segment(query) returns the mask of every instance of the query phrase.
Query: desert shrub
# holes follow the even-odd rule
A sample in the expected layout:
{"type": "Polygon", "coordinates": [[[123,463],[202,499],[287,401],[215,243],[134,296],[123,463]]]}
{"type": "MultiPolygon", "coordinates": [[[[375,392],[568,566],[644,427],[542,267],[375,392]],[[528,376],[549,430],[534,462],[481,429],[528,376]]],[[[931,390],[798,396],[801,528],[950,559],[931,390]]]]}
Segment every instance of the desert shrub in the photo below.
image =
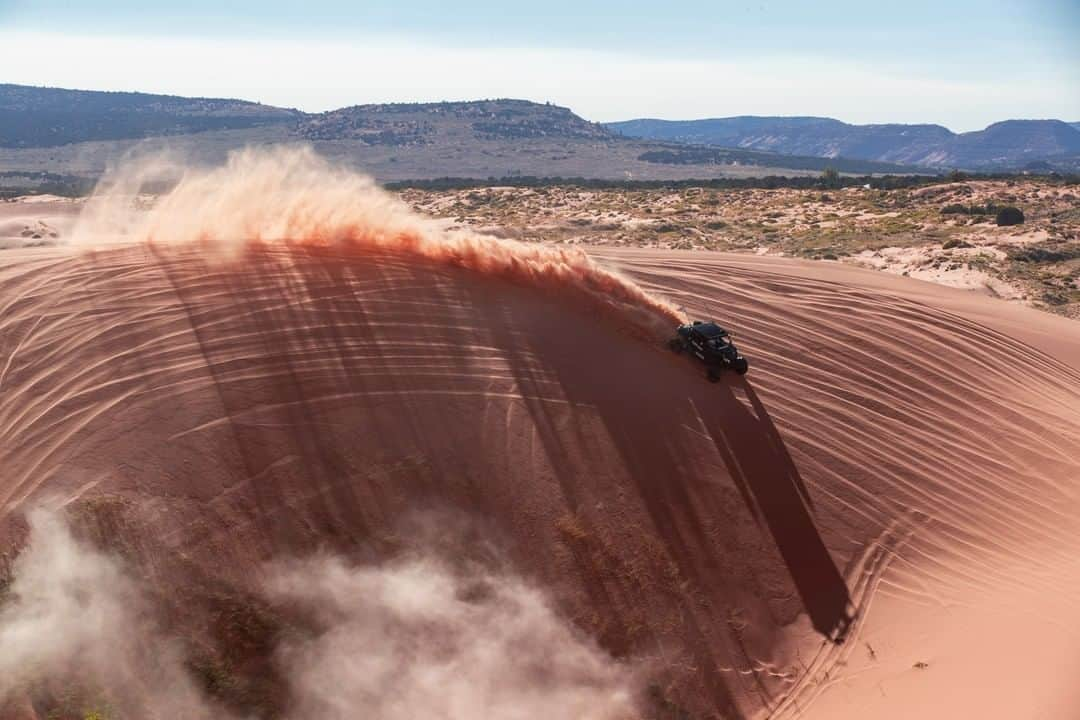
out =
{"type": "Polygon", "coordinates": [[[942,246],[943,249],[964,248],[969,248],[973,246],[970,243],[956,238],[952,238],[945,241],[942,246]]]}
{"type": "Polygon", "coordinates": [[[567,514],[562,516],[555,521],[555,527],[565,541],[573,543],[580,543],[588,541],[590,536],[588,529],[579,516],[572,514],[567,514]]]}
{"type": "Polygon", "coordinates": [[[224,664],[211,658],[207,657],[189,661],[188,666],[198,683],[211,697],[221,698],[238,687],[238,683],[224,664]]]}
{"type": "Polygon", "coordinates": [[[1047,304],[1053,306],[1061,306],[1069,304],[1069,297],[1059,291],[1047,291],[1042,296],[1042,300],[1047,304]]]}
{"type": "Polygon", "coordinates": [[[841,186],[841,180],[839,171],[835,168],[831,167],[826,167],[821,175],[821,182],[824,187],[833,188],[837,188],[841,186]]]}
{"type": "Polygon", "coordinates": [[[1064,262],[1080,258],[1080,244],[1073,243],[1059,247],[1031,246],[1014,250],[1009,253],[1011,259],[1021,262],[1039,263],[1064,262]]]}
{"type": "Polygon", "coordinates": [[[1014,206],[1007,206],[998,210],[995,221],[998,226],[1010,226],[1023,224],[1025,220],[1023,212],[1014,206]]]}
{"type": "Polygon", "coordinates": [[[974,216],[987,215],[994,215],[999,212],[1000,208],[992,202],[988,202],[987,204],[983,205],[974,204],[966,205],[959,203],[955,203],[947,205],[940,210],[941,214],[961,214],[974,216]]]}
{"type": "Polygon", "coordinates": [[[691,720],[693,716],[687,711],[669,698],[666,690],[656,683],[649,685],[647,694],[649,702],[653,709],[651,716],[661,720],[691,720]]]}

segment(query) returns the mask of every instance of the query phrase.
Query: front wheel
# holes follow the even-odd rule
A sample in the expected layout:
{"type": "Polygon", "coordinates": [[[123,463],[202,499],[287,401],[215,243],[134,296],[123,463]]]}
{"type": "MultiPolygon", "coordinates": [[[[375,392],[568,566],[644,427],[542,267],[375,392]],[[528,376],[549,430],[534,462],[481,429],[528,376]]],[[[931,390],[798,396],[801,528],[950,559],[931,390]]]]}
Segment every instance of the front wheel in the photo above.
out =
{"type": "Polygon", "coordinates": [[[711,366],[706,369],[706,376],[709,382],[717,383],[721,378],[721,369],[711,366]]]}
{"type": "Polygon", "coordinates": [[[669,348],[677,354],[681,354],[685,348],[683,342],[680,338],[674,338],[669,341],[669,348]]]}
{"type": "Polygon", "coordinates": [[[735,361],[733,366],[734,370],[740,375],[744,375],[748,370],[748,361],[744,358],[740,358],[735,361]]]}

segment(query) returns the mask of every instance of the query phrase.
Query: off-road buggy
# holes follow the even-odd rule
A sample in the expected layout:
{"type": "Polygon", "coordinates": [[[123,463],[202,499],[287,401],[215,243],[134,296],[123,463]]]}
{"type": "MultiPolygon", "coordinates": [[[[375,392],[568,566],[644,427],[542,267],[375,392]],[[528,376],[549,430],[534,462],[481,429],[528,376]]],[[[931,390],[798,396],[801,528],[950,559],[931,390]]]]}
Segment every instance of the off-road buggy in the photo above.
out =
{"type": "Polygon", "coordinates": [[[677,327],[676,336],[669,341],[670,348],[677,353],[688,351],[705,364],[707,378],[713,382],[719,381],[723,369],[731,369],[741,375],[748,371],[748,361],[738,350],[732,341],[730,333],[712,321],[696,321],[677,327]]]}

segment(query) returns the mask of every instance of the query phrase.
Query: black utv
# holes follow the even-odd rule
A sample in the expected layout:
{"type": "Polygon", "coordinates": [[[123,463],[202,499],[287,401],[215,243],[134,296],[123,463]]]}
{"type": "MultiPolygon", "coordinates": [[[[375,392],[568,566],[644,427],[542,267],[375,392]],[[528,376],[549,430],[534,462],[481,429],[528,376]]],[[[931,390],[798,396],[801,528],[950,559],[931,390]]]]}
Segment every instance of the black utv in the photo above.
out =
{"type": "Polygon", "coordinates": [[[730,369],[741,375],[748,371],[748,360],[741,355],[731,339],[731,335],[723,328],[713,322],[695,321],[677,328],[676,335],[669,343],[672,350],[677,353],[689,351],[704,363],[708,379],[713,382],[718,381],[723,370],[730,369]]]}

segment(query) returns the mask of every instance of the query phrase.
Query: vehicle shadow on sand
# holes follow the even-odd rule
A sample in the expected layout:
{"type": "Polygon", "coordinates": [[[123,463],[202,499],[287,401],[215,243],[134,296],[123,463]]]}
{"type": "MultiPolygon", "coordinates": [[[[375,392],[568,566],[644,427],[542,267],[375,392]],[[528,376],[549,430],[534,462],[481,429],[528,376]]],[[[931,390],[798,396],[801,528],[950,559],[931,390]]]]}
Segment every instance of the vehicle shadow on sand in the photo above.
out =
{"type": "MultiPolygon", "coordinates": [[[[724,403],[731,413],[721,422],[709,423],[713,440],[744,500],[760,524],[768,528],[790,574],[815,629],[835,642],[842,642],[852,621],[852,603],[847,585],[824,543],[812,516],[813,504],[797,467],[762,401],[746,378],[728,377],[716,393],[726,395],[724,403]]],[[[700,403],[699,408],[704,417],[709,416],[708,403],[700,403]]]]}
{"type": "MultiPolygon", "coordinates": [[[[624,534],[607,526],[613,513],[634,527],[641,548],[658,538],[680,579],[662,597],[642,601],[672,604],[689,658],[714,707],[728,718],[746,716],[739,697],[746,691],[727,668],[755,669],[770,653],[784,629],[804,610],[816,630],[834,643],[842,640],[852,619],[850,593],[815,524],[809,493],[778,429],[749,381],[731,373],[712,385],[687,357],[679,357],[625,335],[616,327],[561,311],[555,303],[526,318],[506,316],[491,321],[492,327],[517,324],[530,328],[529,335],[499,338],[497,346],[514,349],[509,360],[537,434],[573,512],[590,535],[624,534]],[[529,398],[543,396],[541,379],[552,377],[578,419],[569,423],[563,406],[529,398]],[[591,415],[598,427],[585,427],[583,418],[591,415]],[[635,497],[622,498],[622,487],[629,488],[635,497]],[[644,524],[631,519],[642,512],[644,524]]],[[[581,567],[586,584],[607,584],[596,597],[633,597],[637,589],[610,578],[618,573],[606,566],[581,567]]],[[[767,705],[782,690],[754,671],[750,675],[767,705]]],[[[615,606],[608,615],[617,618],[628,608],[615,606]]]]}
{"type": "MultiPolygon", "coordinates": [[[[621,456],[621,464],[632,477],[659,531],[666,532],[677,557],[697,557],[709,563],[709,552],[681,552],[678,546],[697,545],[704,551],[716,540],[704,530],[708,519],[733,518],[732,508],[719,505],[722,493],[712,492],[728,475],[758,527],[769,533],[816,631],[832,640],[841,642],[852,620],[850,593],[814,522],[812,499],[779,431],[748,376],[725,373],[719,383],[709,383],[695,371],[698,367],[686,357],[670,356],[671,365],[658,374],[656,352],[629,352],[618,355],[617,369],[574,347],[561,348],[553,332],[532,348],[559,377],[559,384],[571,402],[594,407],[621,456]],[[709,438],[727,473],[700,468],[701,447],[687,447],[686,435],[709,438]]],[[[539,403],[533,409],[541,435],[558,423],[543,416],[544,409],[539,403]]],[[[562,439],[552,432],[546,442],[550,454],[559,457],[562,439]]],[[[580,491],[580,481],[570,480],[567,495],[580,491]]],[[[519,373],[518,380],[527,386],[531,379],[519,373]]],[[[534,329],[544,325],[540,320],[532,322],[534,329]]],[[[612,349],[623,344],[613,339],[612,349]]]]}
{"type": "Polygon", "coordinates": [[[660,652],[678,695],[730,719],[753,715],[787,690],[786,680],[760,672],[791,623],[805,610],[815,629],[835,641],[850,623],[848,591],[815,525],[808,492],[777,428],[749,382],[731,375],[712,385],[692,362],[626,333],[599,310],[527,287],[425,264],[347,263],[317,254],[294,265],[272,259],[205,281],[231,301],[206,306],[205,293],[184,294],[200,277],[176,277],[174,283],[220,399],[224,436],[263,528],[259,534],[285,549],[336,538],[345,546],[373,536],[383,519],[419,502],[441,502],[504,519],[506,533],[538,567],[548,567],[559,584],[581,587],[590,598],[583,612],[614,628],[603,645],[617,655],[660,652]],[[524,405],[529,421],[507,429],[538,441],[536,456],[514,455],[513,479],[539,508],[535,513],[508,490],[510,479],[499,477],[503,435],[490,438],[454,413],[462,405],[426,391],[474,389],[468,401],[509,415],[524,405]],[[583,542],[570,549],[577,582],[553,569],[564,542],[552,525],[564,511],[578,524],[583,542]],[[365,468],[396,466],[416,456],[425,462],[381,481],[365,468]],[[441,360],[450,373],[430,374],[430,358],[402,359],[397,348],[415,348],[441,360]],[[402,309],[393,288],[417,286],[424,303],[402,309]],[[234,358],[257,350],[257,383],[234,358]],[[509,400],[485,400],[485,392],[501,390],[505,371],[509,400]],[[414,322],[434,349],[414,344],[414,322]],[[471,345],[458,357],[453,349],[465,333],[471,345]],[[545,488],[549,469],[562,494],[545,488]],[[749,685],[763,701],[744,701],[749,685]],[[292,496],[296,487],[311,488],[301,500],[292,496]],[[285,466],[276,461],[286,456],[299,459],[285,466]]]}

